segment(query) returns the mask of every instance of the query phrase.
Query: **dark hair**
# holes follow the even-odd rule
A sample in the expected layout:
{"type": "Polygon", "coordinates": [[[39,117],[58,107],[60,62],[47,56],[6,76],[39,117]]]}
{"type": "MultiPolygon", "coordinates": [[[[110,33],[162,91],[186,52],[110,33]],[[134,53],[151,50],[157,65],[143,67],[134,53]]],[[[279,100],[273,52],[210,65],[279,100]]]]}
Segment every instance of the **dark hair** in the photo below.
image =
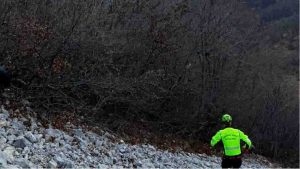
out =
{"type": "Polygon", "coordinates": [[[228,122],[223,122],[224,126],[227,127],[231,127],[232,126],[232,122],[230,121],[228,122]]]}

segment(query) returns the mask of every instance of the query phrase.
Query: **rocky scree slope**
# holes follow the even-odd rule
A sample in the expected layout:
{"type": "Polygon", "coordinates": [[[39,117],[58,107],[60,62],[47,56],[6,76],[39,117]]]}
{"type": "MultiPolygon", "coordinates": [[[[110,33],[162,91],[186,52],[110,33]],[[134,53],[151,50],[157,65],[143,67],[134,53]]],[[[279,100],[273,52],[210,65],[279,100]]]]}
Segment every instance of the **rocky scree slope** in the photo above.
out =
{"type": "MultiPolygon", "coordinates": [[[[220,168],[221,158],[214,156],[208,156],[204,154],[196,154],[179,151],[174,153],[167,151],[157,149],[153,146],[149,145],[130,145],[121,140],[117,142],[113,141],[116,137],[109,133],[104,131],[99,134],[87,131],[68,122],[65,126],[70,130],[64,131],[51,128],[44,128],[34,117],[27,118],[23,117],[19,118],[11,118],[9,112],[2,106],[0,113],[0,166],[6,168],[110,168],[114,167],[129,168],[208,168],[220,168]],[[31,125],[25,125],[29,123],[31,125]]],[[[269,168],[273,165],[263,158],[258,156],[246,158],[242,166],[248,168],[269,168]]]]}

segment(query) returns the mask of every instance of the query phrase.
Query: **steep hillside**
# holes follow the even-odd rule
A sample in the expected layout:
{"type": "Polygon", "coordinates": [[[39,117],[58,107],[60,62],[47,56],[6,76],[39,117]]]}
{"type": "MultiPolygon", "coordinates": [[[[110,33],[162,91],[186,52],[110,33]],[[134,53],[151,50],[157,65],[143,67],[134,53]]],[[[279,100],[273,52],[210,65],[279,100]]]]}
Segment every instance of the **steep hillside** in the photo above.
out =
{"type": "MultiPolygon", "coordinates": [[[[69,122],[65,122],[65,131],[52,128],[44,128],[41,123],[37,121],[34,117],[30,116],[23,117],[23,113],[30,114],[35,114],[31,112],[20,112],[20,109],[7,111],[2,104],[0,115],[0,147],[1,151],[0,156],[0,162],[2,167],[9,168],[97,168],[95,167],[104,168],[119,167],[132,168],[132,167],[143,168],[219,168],[221,160],[218,156],[209,156],[205,154],[198,154],[188,153],[181,151],[175,152],[171,152],[158,149],[151,145],[131,145],[126,143],[122,140],[111,133],[100,130],[96,133],[80,127],[82,126],[76,126],[69,122]]],[[[267,168],[274,167],[274,165],[261,156],[251,155],[253,156],[246,156],[243,165],[246,168],[267,168]]]]}

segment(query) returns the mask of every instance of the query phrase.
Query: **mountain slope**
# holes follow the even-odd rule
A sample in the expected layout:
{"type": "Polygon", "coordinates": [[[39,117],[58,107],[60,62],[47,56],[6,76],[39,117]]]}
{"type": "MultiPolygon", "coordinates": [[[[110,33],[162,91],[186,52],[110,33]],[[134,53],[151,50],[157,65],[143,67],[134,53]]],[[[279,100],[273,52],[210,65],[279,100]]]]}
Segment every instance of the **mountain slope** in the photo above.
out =
{"type": "MultiPolygon", "coordinates": [[[[93,168],[97,167],[102,168],[120,167],[131,168],[133,167],[144,168],[219,168],[221,161],[220,157],[212,156],[208,156],[204,154],[196,154],[179,151],[174,153],[167,151],[160,150],[151,145],[130,145],[119,139],[120,141],[114,136],[108,132],[101,131],[100,134],[85,130],[66,121],[66,131],[50,128],[45,128],[32,117],[24,117],[12,118],[9,116],[15,112],[11,111],[9,112],[2,107],[0,114],[0,147],[1,151],[0,156],[0,162],[3,167],[12,168],[58,168],[93,168]]],[[[269,168],[274,166],[262,157],[258,156],[245,157],[242,167],[251,168],[269,168]]]]}

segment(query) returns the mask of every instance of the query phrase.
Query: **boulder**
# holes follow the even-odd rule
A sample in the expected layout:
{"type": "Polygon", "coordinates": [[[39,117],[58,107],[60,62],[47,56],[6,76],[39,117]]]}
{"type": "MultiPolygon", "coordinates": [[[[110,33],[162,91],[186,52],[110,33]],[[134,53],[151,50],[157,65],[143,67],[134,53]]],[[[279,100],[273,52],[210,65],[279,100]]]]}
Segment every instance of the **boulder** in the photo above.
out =
{"type": "Polygon", "coordinates": [[[36,143],[38,141],[36,137],[35,138],[35,134],[34,136],[31,132],[27,132],[25,135],[26,140],[27,139],[32,143],[36,143]]]}
{"type": "Polygon", "coordinates": [[[3,154],[5,155],[6,160],[10,163],[12,163],[13,162],[15,158],[14,157],[16,150],[14,147],[10,146],[8,147],[7,147],[3,150],[3,154]]]}
{"type": "Polygon", "coordinates": [[[46,138],[49,137],[53,137],[58,138],[62,136],[62,132],[60,130],[56,129],[49,128],[49,129],[44,130],[44,135],[45,133],[46,138]]]}
{"type": "Polygon", "coordinates": [[[116,146],[116,147],[120,153],[124,154],[125,153],[129,153],[130,151],[127,147],[127,145],[125,144],[120,144],[116,146]]]}
{"type": "Polygon", "coordinates": [[[64,134],[63,137],[65,141],[70,143],[71,142],[75,139],[67,134],[64,134]]]}
{"type": "Polygon", "coordinates": [[[18,148],[22,148],[23,150],[26,146],[30,146],[31,144],[28,140],[23,137],[20,137],[15,140],[14,141],[12,144],[14,147],[18,148]]]}
{"type": "Polygon", "coordinates": [[[0,144],[3,144],[7,142],[7,139],[1,136],[0,140],[0,144]]]}
{"type": "Polygon", "coordinates": [[[64,158],[57,155],[54,157],[54,160],[58,165],[59,168],[73,168],[74,166],[74,164],[69,160],[64,158]]]}
{"type": "Polygon", "coordinates": [[[29,154],[30,153],[30,149],[27,147],[25,147],[22,152],[22,154],[29,154]]]}
{"type": "Polygon", "coordinates": [[[0,168],[7,168],[7,164],[6,155],[4,153],[0,152],[0,168]]]}
{"type": "MultiPolygon", "coordinates": [[[[14,129],[12,128],[8,128],[7,131],[7,135],[10,135],[8,137],[11,135],[13,135],[12,138],[13,136],[16,137],[15,135],[19,134],[21,132],[18,132],[14,129]]],[[[8,140],[9,140],[10,139],[8,139],[8,140]]]]}
{"type": "Polygon", "coordinates": [[[95,146],[98,147],[99,147],[103,146],[104,142],[100,140],[96,140],[95,142],[95,146]]]}
{"type": "Polygon", "coordinates": [[[14,164],[16,164],[21,167],[24,168],[31,168],[35,165],[26,159],[22,158],[19,159],[16,159],[14,162],[14,164]]]}
{"type": "Polygon", "coordinates": [[[22,139],[17,139],[19,140],[15,140],[12,145],[16,147],[17,148],[22,148],[22,149],[26,147],[25,141],[22,139]]]}
{"type": "Polygon", "coordinates": [[[9,122],[8,122],[5,120],[0,120],[0,127],[4,127],[9,126],[9,122]]]}
{"type": "Polygon", "coordinates": [[[18,121],[18,119],[14,118],[12,122],[11,121],[11,126],[13,129],[20,130],[25,130],[26,128],[23,124],[22,122],[18,121]]]}
{"type": "Polygon", "coordinates": [[[72,133],[76,136],[81,137],[81,138],[85,136],[82,130],[83,129],[73,129],[72,133]]]}
{"type": "Polygon", "coordinates": [[[5,109],[4,108],[3,104],[1,107],[0,114],[0,119],[2,120],[6,120],[9,116],[9,112],[5,109]]]}
{"type": "Polygon", "coordinates": [[[14,135],[11,135],[7,136],[8,143],[10,144],[14,143],[13,142],[17,137],[14,135]]]}
{"type": "Polygon", "coordinates": [[[57,168],[58,166],[57,162],[53,160],[50,160],[48,164],[48,168],[49,168],[53,169],[51,168],[57,168]]]}

